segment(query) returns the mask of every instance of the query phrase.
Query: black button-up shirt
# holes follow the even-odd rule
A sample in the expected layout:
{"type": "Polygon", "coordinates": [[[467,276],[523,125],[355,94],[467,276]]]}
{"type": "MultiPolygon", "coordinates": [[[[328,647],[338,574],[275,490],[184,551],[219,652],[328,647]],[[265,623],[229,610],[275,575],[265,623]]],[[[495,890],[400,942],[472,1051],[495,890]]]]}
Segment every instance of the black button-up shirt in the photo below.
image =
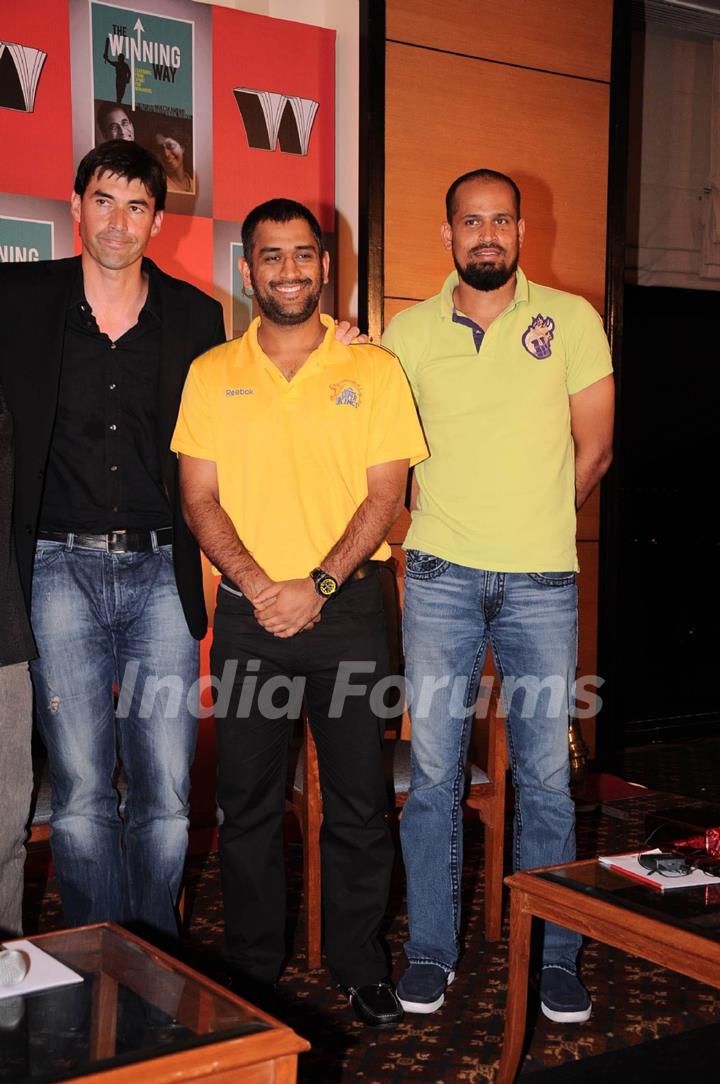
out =
{"type": "Polygon", "coordinates": [[[148,296],[136,324],[113,343],[98,327],[84,293],[83,279],[80,271],[66,316],[57,413],[48,462],[39,525],[44,530],[102,533],[120,529],[156,529],[171,524],[171,512],[163,489],[156,437],[157,384],[159,377],[160,323],[159,301],[150,271],[148,296]]]}

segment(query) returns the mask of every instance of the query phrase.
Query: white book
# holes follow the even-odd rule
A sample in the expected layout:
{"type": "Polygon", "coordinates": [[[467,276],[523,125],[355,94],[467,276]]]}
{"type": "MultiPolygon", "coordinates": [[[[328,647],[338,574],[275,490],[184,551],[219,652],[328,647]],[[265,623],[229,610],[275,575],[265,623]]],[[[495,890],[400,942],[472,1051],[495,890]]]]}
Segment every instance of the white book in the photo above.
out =
{"type": "Polygon", "coordinates": [[[657,848],[652,850],[619,855],[599,856],[598,860],[601,864],[610,869],[662,891],[670,889],[694,887],[703,887],[720,884],[720,878],[708,875],[701,870],[693,869],[688,875],[668,877],[658,873],[653,873],[640,864],[638,858],[640,854],[659,854],[663,852],[657,848]]]}

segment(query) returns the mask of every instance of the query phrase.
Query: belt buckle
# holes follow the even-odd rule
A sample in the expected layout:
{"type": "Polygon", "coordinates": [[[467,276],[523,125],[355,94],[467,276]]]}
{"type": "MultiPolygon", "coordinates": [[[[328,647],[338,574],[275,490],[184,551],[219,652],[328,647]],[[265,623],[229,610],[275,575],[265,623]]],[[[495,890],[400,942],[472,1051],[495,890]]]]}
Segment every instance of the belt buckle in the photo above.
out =
{"type": "Polygon", "coordinates": [[[107,533],[107,549],[109,553],[127,553],[127,530],[123,529],[107,533]]]}

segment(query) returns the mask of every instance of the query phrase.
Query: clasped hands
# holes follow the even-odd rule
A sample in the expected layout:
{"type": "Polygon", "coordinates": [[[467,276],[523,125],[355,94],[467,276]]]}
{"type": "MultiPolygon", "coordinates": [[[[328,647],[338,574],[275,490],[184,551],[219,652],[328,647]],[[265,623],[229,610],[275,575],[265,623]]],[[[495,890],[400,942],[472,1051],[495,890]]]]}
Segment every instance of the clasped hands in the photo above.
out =
{"type": "Polygon", "coordinates": [[[326,600],[318,595],[313,580],[309,577],[271,583],[260,591],[253,601],[254,615],[259,624],[267,631],[280,638],[290,637],[301,631],[311,628],[319,622],[321,610],[326,600]]]}

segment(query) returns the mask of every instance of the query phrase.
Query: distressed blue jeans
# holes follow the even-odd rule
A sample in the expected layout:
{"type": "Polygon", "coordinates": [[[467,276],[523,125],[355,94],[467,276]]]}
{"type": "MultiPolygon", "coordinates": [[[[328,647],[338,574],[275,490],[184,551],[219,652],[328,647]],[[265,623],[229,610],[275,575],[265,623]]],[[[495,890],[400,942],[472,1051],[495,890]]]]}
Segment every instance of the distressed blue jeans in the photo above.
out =
{"type": "MultiPolygon", "coordinates": [[[[412,726],[411,786],[399,829],[407,877],[410,938],[404,948],[410,962],[434,962],[447,971],[454,969],[459,951],[460,891],[462,864],[462,797],[466,759],[479,682],[489,645],[502,686],[511,768],[515,788],[514,869],[524,869],[570,861],[575,857],[574,806],[569,790],[568,721],[577,654],[577,595],[574,572],[500,573],[469,568],[414,550],[408,550],[403,626],[406,674],[412,726]]],[[[542,964],[558,964],[574,972],[581,937],[549,922],[545,925],[542,964]]]]}
{"type": "Polygon", "coordinates": [[[198,644],[189,634],[177,592],[170,546],[156,546],[154,552],[114,554],[41,539],[36,547],[31,618],[40,657],[31,664],[39,729],[47,749],[52,792],[51,846],[66,921],[73,925],[99,921],[140,922],[169,934],[177,934],[176,909],[187,846],[190,770],[197,737],[198,644]],[[121,818],[115,777],[119,758],[127,790],[125,810],[121,818]],[[116,712],[114,689],[119,690],[116,712]]]}

